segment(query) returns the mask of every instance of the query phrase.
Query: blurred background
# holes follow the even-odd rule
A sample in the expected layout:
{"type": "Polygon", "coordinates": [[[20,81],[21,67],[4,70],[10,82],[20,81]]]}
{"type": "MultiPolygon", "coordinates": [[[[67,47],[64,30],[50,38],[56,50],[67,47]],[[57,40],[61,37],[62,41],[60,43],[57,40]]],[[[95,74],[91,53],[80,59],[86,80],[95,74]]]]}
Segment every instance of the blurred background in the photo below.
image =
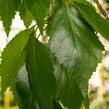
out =
{"type": "MultiPolygon", "coordinates": [[[[97,36],[98,35],[101,41],[105,47],[106,51],[103,51],[103,57],[102,62],[98,64],[98,66],[95,73],[94,71],[93,74],[90,80],[89,81],[89,93],[90,105],[90,109],[109,109],[109,41],[105,40],[98,32],[97,36]]],[[[10,33],[8,37],[7,37],[5,32],[4,31],[3,25],[1,21],[0,22],[0,53],[1,53],[3,49],[6,45],[16,34],[20,32],[20,31],[25,29],[25,27],[22,20],[20,18],[18,14],[19,13],[17,13],[14,19],[12,24],[10,33]]],[[[0,96],[0,109],[18,109],[18,107],[14,99],[14,96],[10,89],[10,87],[8,87],[4,94],[4,98],[3,95],[2,97],[0,92],[0,96]]],[[[107,13],[109,16],[109,0],[99,0],[103,8],[107,13]]],[[[98,8],[97,7],[93,2],[93,0],[87,0],[91,2],[92,2],[93,4],[96,8],[98,12],[102,15],[102,14],[98,8]]],[[[0,91],[1,89],[1,76],[0,78],[0,91]]],[[[33,23],[34,25],[34,22],[33,23]]]]}

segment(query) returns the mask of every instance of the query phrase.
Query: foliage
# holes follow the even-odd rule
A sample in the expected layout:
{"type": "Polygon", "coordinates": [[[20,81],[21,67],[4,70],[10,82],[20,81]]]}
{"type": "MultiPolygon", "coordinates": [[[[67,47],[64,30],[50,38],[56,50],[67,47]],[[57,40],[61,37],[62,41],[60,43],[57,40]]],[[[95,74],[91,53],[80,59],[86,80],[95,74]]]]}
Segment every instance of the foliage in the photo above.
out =
{"type": "Polygon", "coordinates": [[[92,74],[92,72],[96,70],[97,64],[101,62],[102,52],[104,48],[95,32],[96,31],[102,34],[104,38],[109,39],[109,31],[108,33],[109,26],[109,22],[107,21],[98,14],[92,5],[88,2],[84,0],[24,0],[1,0],[0,3],[1,10],[0,11],[0,15],[7,35],[9,34],[11,23],[16,11],[18,11],[21,18],[24,22],[26,29],[17,34],[7,45],[3,52],[1,57],[2,59],[0,66],[0,73],[2,80],[2,94],[9,85],[13,91],[15,95],[16,101],[18,102],[20,109],[63,109],[66,107],[69,109],[80,109],[83,103],[85,105],[86,109],[88,109],[88,99],[87,95],[88,91],[88,81],[92,74]],[[50,38],[46,44],[39,41],[39,37],[37,33],[38,28],[40,31],[40,35],[44,36],[45,35],[50,38]],[[35,20],[36,24],[30,28],[29,27],[33,20],[35,20]]]}

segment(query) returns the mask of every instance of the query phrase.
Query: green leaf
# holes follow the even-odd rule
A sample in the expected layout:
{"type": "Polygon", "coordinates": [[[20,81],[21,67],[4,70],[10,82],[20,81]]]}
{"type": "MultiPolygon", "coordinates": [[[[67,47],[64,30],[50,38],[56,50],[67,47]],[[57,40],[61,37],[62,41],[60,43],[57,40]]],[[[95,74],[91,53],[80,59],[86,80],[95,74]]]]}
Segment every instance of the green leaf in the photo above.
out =
{"type": "Polygon", "coordinates": [[[28,79],[28,71],[27,73],[26,68],[24,64],[20,69],[17,75],[16,89],[19,97],[18,101],[17,99],[20,109],[32,109],[30,108],[35,109],[39,109],[38,105],[33,96],[31,91],[28,79]]]}
{"type": "Polygon", "coordinates": [[[58,101],[61,101],[63,103],[64,107],[68,107],[68,109],[80,109],[83,99],[84,99],[79,88],[77,83],[76,83],[74,79],[73,81],[69,73],[67,71],[66,72],[64,68],[62,68],[62,66],[58,64],[57,63],[54,67],[55,69],[54,73],[57,81],[57,90],[58,88],[57,97],[58,101]]]}
{"type": "Polygon", "coordinates": [[[50,37],[51,35],[50,44],[50,49],[51,51],[55,56],[60,65],[62,65],[66,71],[65,74],[64,73],[66,79],[64,80],[66,81],[68,85],[66,85],[67,89],[66,89],[62,92],[64,93],[62,99],[63,103],[71,109],[79,109],[79,105],[75,103],[81,103],[82,97],[82,95],[85,97],[87,93],[88,81],[93,71],[95,71],[97,64],[101,59],[101,51],[105,49],[103,47],[102,45],[95,34],[94,33],[94,32],[86,22],[81,19],[76,9],[76,8],[68,6],[61,7],[55,15],[51,26],[51,32],[50,37]],[[76,101],[71,103],[72,100],[73,102],[76,98],[76,101]],[[78,94],[80,96],[80,100],[78,96],[78,94]]]}
{"type": "Polygon", "coordinates": [[[37,0],[23,0],[23,1],[27,6],[28,9],[31,10],[37,0]]]}
{"type": "Polygon", "coordinates": [[[30,37],[28,48],[26,63],[27,69],[29,76],[30,85],[34,96],[39,105],[41,109],[53,109],[53,105],[52,100],[56,93],[56,83],[53,73],[53,68],[52,63],[48,49],[34,37],[33,33],[30,37]]]}
{"type": "Polygon", "coordinates": [[[89,109],[90,101],[89,100],[89,96],[87,94],[83,102],[85,109],[89,109]]]}
{"type": "Polygon", "coordinates": [[[46,16],[48,13],[47,13],[49,9],[50,4],[50,0],[28,0],[26,1],[27,5],[27,6],[33,16],[36,20],[38,26],[41,32],[42,34],[43,32],[44,23],[45,21],[44,20],[46,16]]]}
{"type": "Polygon", "coordinates": [[[21,2],[18,0],[0,0],[0,12],[1,20],[3,21],[3,25],[5,28],[5,30],[8,36],[10,29],[10,28],[12,21],[13,17],[14,18],[17,8],[18,10],[18,4],[21,2]]]}
{"type": "Polygon", "coordinates": [[[74,0],[74,4],[81,14],[82,17],[96,30],[100,33],[108,40],[109,40],[109,30],[108,32],[109,28],[109,21],[106,20],[101,17],[96,11],[92,5],[88,2],[84,0],[74,0]]]}
{"type": "Polygon", "coordinates": [[[27,42],[29,38],[29,34],[31,33],[32,29],[28,29],[30,30],[25,30],[16,35],[15,38],[12,39],[8,44],[4,50],[1,57],[2,59],[0,66],[0,72],[1,76],[2,92],[3,93],[8,86],[11,86],[12,89],[15,85],[16,79],[16,74],[18,71],[18,70],[24,62],[25,58],[26,49],[25,49],[27,42]]]}
{"type": "Polygon", "coordinates": [[[56,11],[63,5],[63,1],[61,0],[55,0],[55,5],[54,10],[56,11]]]}
{"type": "Polygon", "coordinates": [[[33,18],[33,16],[31,14],[28,10],[25,4],[26,3],[21,3],[23,4],[20,4],[19,8],[19,12],[20,16],[23,21],[25,26],[26,26],[27,29],[32,22],[33,18]]]}

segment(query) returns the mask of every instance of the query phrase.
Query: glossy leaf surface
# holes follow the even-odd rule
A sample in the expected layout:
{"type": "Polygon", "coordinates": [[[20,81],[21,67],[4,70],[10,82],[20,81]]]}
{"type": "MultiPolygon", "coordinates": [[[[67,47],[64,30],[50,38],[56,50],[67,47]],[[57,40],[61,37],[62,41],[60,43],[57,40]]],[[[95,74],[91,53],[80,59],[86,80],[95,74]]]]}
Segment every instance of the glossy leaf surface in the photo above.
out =
{"type": "Polygon", "coordinates": [[[84,98],[87,92],[88,81],[92,73],[92,72],[96,70],[97,63],[100,62],[101,56],[101,52],[103,49],[103,47],[92,29],[86,22],[81,19],[76,9],[77,8],[71,7],[66,6],[64,7],[63,7],[56,13],[52,22],[51,29],[50,49],[51,51],[55,56],[60,65],[62,65],[65,70],[65,75],[67,87],[64,86],[63,95],[61,91],[62,96],[60,96],[60,98],[64,105],[69,107],[69,109],[79,109],[80,106],[79,103],[81,103],[82,99],[82,95],[84,98]],[[75,102],[71,103],[71,101],[74,101],[75,99],[75,102]],[[76,102],[77,103],[79,104],[77,106],[76,102]]]}
{"type": "Polygon", "coordinates": [[[55,79],[53,73],[53,68],[51,59],[49,53],[48,49],[34,37],[33,33],[30,37],[28,49],[26,62],[27,70],[29,74],[29,78],[30,84],[33,94],[39,105],[41,109],[53,109],[53,105],[52,100],[56,93],[56,84],[55,79]]]}

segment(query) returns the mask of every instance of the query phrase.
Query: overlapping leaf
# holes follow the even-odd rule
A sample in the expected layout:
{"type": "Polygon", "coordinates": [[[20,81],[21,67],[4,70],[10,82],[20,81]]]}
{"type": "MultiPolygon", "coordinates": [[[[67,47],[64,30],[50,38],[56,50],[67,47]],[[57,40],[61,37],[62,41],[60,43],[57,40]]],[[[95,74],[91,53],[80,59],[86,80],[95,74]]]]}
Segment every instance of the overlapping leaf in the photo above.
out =
{"type": "Polygon", "coordinates": [[[17,99],[20,109],[32,109],[30,108],[35,109],[39,109],[37,102],[35,100],[31,91],[28,79],[28,71],[27,73],[26,68],[24,64],[19,71],[17,75],[16,89],[18,94],[18,101],[17,99]]]}
{"type": "Polygon", "coordinates": [[[18,9],[18,5],[20,2],[20,0],[0,0],[0,13],[1,19],[3,22],[4,28],[5,26],[5,30],[8,36],[10,29],[10,27],[12,22],[12,18],[13,19],[17,9],[18,9]]]}
{"type": "Polygon", "coordinates": [[[31,0],[26,0],[26,3],[28,8],[32,14],[34,18],[35,18],[38,25],[40,29],[41,33],[43,33],[43,29],[45,21],[44,23],[44,20],[45,18],[48,13],[49,8],[50,4],[50,0],[33,0],[29,1],[31,0]]]}
{"type": "Polygon", "coordinates": [[[82,17],[96,30],[100,33],[107,39],[109,40],[109,21],[107,21],[104,19],[99,15],[91,4],[84,0],[74,0],[74,3],[76,7],[79,11],[80,12],[82,17]]]}
{"type": "Polygon", "coordinates": [[[25,3],[24,2],[20,4],[19,7],[19,12],[20,16],[23,21],[25,26],[26,26],[27,29],[32,22],[33,18],[33,17],[29,11],[28,10],[25,3]]]}
{"type": "Polygon", "coordinates": [[[66,86],[63,86],[63,95],[62,92],[61,90],[61,96],[59,96],[64,105],[69,107],[69,109],[79,109],[81,103],[83,99],[82,96],[84,96],[85,98],[87,91],[88,81],[93,71],[95,71],[96,67],[98,62],[100,62],[101,56],[101,51],[103,50],[103,46],[102,45],[99,41],[97,37],[87,23],[81,19],[77,11],[73,6],[71,7],[65,6],[67,7],[63,7],[56,13],[52,22],[51,29],[50,49],[57,59],[57,60],[65,69],[66,70],[64,75],[67,80],[65,81],[67,85],[66,86]],[[71,104],[71,101],[75,101],[73,102],[71,104]],[[77,104],[78,102],[79,104],[79,105],[77,104]],[[80,95],[80,99],[79,97],[80,95]]]}
{"type": "Polygon", "coordinates": [[[2,91],[3,93],[8,86],[9,86],[13,87],[15,84],[16,78],[16,74],[23,63],[24,63],[25,59],[25,55],[26,51],[25,48],[29,38],[29,34],[31,33],[32,29],[28,29],[30,30],[25,30],[16,35],[14,39],[11,41],[10,42],[6,47],[3,52],[1,57],[2,59],[2,61],[0,65],[0,71],[2,82],[1,80],[2,86],[2,91]]]}
{"type": "Polygon", "coordinates": [[[55,69],[54,73],[57,81],[57,91],[58,89],[57,95],[57,99],[59,102],[60,100],[62,104],[66,107],[68,107],[68,109],[79,109],[81,106],[83,99],[83,97],[77,83],[76,83],[74,79],[73,82],[68,72],[64,70],[66,69],[62,68],[62,66],[58,64],[57,63],[54,67],[55,69]]]}
{"type": "Polygon", "coordinates": [[[34,37],[33,33],[30,37],[29,43],[28,45],[28,49],[26,62],[27,72],[28,70],[30,84],[33,94],[41,109],[53,109],[53,105],[52,100],[55,95],[56,91],[56,84],[55,79],[53,73],[53,68],[51,59],[49,53],[48,49],[34,37]]]}

